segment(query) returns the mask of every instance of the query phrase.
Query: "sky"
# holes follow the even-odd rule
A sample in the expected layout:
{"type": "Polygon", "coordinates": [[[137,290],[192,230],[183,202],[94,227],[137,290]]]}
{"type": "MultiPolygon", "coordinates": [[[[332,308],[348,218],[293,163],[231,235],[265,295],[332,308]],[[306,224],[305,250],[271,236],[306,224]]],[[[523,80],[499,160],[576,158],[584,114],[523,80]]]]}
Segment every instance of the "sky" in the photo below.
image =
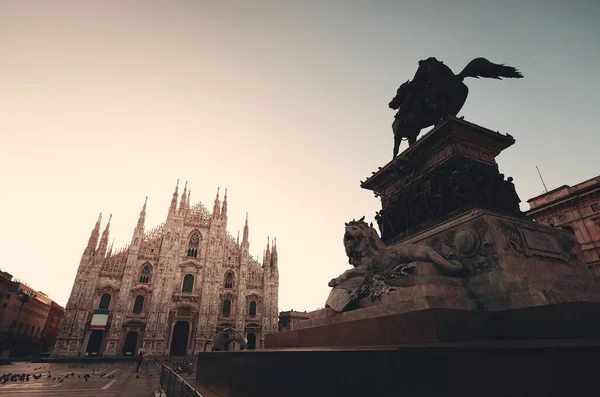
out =
{"type": "Polygon", "coordinates": [[[345,222],[364,215],[371,222],[381,203],[358,183],[392,158],[394,112],[386,106],[400,84],[414,76],[419,60],[434,56],[458,73],[473,58],[480,57],[517,67],[525,76],[518,80],[466,79],[471,94],[459,115],[474,123],[515,136],[516,143],[497,158],[502,173],[513,177],[525,211],[528,199],[544,192],[535,165],[539,167],[548,188],[575,184],[600,174],[599,133],[595,117],[600,106],[600,23],[599,1],[356,1],[352,0],[254,1],[0,1],[0,178],[2,189],[0,210],[0,267],[65,306],[85,246],[99,213],[112,214],[111,235],[116,249],[130,242],[144,199],[148,196],[146,230],[164,222],[176,181],[188,182],[193,203],[202,202],[211,210],[217,188],[228,189],[228,230],[235,236],[249,213],[250,254],[261,257],[268,238],[277,237],[280,274],[279,310],[313,310],[323,306],[329,292],[328,281],[349,267],[342,243],[345,222]]]}

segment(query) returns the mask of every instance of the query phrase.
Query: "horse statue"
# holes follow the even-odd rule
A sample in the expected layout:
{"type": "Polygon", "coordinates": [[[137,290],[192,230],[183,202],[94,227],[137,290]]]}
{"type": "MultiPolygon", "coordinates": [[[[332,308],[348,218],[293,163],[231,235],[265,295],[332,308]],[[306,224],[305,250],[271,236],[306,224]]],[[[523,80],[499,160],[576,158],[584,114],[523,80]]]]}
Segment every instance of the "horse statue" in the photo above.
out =
{"type": "Polygon", "coordinates": [[[506,78],[522,78],[523,76],[516,68],[502,64],[495,64],[483,58],[474,58],[457,76],[447,65],[433,57],[419,61],[419,67],[412,81],[408,80],[399,87],[395,97],[390,101],[388,106],[397,111],[392,127],[394,135],[394,142],[393,159],[397,156],[401,141],[407,139],[410,146],[414,144],[421,130],[428,127],[437,125],[449,117],[456,116],[464,104],[468,95],[468,88],[462,81],[468,77],[478,78],[480,77],[497,79],[506,78]]]}
{"type": "Polygon", "coordinates": [[[212,346],[211,351],[223,351],[228,350],[228,346],[233,342],[237,342],[240,346],[241,350],[247,350],[247,340],[239,331],[234,328],[229,327],[224,329],[206,342],[204,346],[204,351],[206,351],[208,345],[212,342],[212,346]]]}

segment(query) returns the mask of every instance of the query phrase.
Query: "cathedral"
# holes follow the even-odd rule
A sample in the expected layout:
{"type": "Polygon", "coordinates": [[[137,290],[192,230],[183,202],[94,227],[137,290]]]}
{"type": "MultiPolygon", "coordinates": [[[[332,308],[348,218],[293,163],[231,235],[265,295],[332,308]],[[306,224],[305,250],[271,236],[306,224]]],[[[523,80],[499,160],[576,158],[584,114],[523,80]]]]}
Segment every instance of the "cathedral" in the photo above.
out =
{"type": "Polygon", "coordinates": [[[212,213],[201,203],[191,206],[187,182],[180,199],[177,186],[172,198],[166,221],[149,231],[145,231],[146,202],[142,209],[130,243],[116,252],[108,247],[110,218],[100,236],[102,214],[92,231],[81,259],[52,356],[134,356],[142,349],[146,355],[191,355],[203,350],[215,333],[232,326],[247,338],[249,349],[262,348],[264,334],[278,331],[278,263],[276,241],[268,241],[261,264],[249,254],[249,231],[247,215],[241,241],[227,232],[227,191],[221,204],[218,190],[212,213]]]}

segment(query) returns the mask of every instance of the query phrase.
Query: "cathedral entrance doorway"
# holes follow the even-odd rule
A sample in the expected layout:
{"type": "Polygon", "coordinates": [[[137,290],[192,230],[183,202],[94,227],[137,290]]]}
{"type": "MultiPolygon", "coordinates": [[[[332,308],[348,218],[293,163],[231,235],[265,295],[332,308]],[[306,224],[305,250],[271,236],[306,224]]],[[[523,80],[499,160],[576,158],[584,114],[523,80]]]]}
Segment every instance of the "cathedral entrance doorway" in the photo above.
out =
{"type": "Polygon", "coordinates": [[[253,333],[251,332],[247,334],[247,349],[256,349],[256,335],[253,333]]]}
{"type": "Polygon", "coordinates": [[[124,345],[122,353],[123,356],[135,356],[136,354],[136,349],[138,338],[138,333],[133,331],[131,331],[127,333],[125,338],[124,345]]]}
{"type": "Polygon", "coordinates": [[[189,331],[190,325],[188,321],[177,321],[174,327],[171,343],[170,356],[185,356],[187,353],[188,340],[189,336],[189,331]]]}
{"type": "Polygon", "coordinates": [[[103,337],[103,331],[95,330],[90,335],[86,352],[89,356],[99,355],[101,344],[103,337]]]}

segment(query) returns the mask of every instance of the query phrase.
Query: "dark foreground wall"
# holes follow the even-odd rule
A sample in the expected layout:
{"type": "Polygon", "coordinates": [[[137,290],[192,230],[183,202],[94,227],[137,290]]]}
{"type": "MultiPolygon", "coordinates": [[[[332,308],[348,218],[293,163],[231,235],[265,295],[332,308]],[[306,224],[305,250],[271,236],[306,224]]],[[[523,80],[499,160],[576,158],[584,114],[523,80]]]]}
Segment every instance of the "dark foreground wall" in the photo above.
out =
{"type": "Polygon", "coordinates": [[[579,346],[557,341],[548,343],[499,345],[462,346],[452,345],[432,347],[391,348],[370,350],[302,350],[215,352],[199,353],[196,382],[216,395],[224,397],[307,396],[400,396],[405,397],[458,395],[463,396],[573,396],[597,394],[599,387],[595,362],[600,358],[600,341],[578,342],[579,346]]]}

